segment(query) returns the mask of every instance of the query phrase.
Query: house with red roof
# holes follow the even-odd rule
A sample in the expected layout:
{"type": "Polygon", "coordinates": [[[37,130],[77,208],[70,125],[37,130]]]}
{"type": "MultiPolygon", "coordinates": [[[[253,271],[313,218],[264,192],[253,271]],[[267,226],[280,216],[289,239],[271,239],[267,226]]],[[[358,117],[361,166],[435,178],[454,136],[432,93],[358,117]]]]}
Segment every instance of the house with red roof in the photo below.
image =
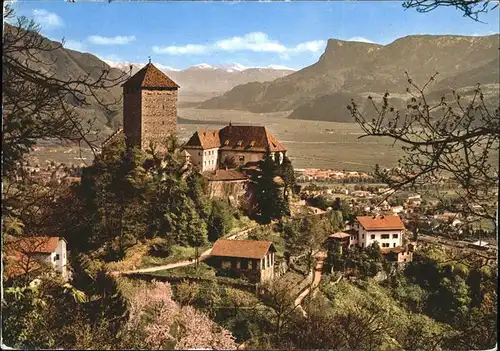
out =
{"type": "Polygon", "coordinates": [[[271,152],[272,157],[280,164],[286,155],[286,149],[264,126],[235,126],[231,124],[219,130],[213,130],[199,131],[195,132],[184,146],[185,150],[190,153],[193,165],[198,167],[202,172],[209,171],[214,171],[218,169],[229,160],[237,166],[243,166],[249,163],[251,164],[262,160],[267,150],[271,152]]]}
{"type": "Polygon", "coordinates": [[[59,273],[64,279],[68,279],[67,252],[67,243],[65,239],[61,237],[51,236],[34,236],[28,237],[14,238],[4,243],[4,269],[5,275],[8,279],[10,278],[29,273],[42,273],[46,272],[45,268],[59,273]]]}
{"type": "Polygon", "coordinates": [[[379,215],[375,216],[358,216],[352,228],[358,233],[357,237],[352,244],[356,244],[361,247],[366,247],[377,241],[381,248],[393,248],[402,246],[402,239],[405,228],[404,224],[399,216],[390,216],[379,215]]]}
{"type": "Polygon", "coordinates": [[[412,260],[412,253],[403,246],[403,236],[406,229],[400,217],[395,215],[377,215],[375,216],[358,216],[355,221],[350,232],[349,246],[351,247],[356,245],[363,248],[367,247],[377,242],[382,252],[388,259],[399,262],[408,262],[412,260]]]}
{"type": "Polygon", "coordinates": [[[215,243],[211,251],[211,262],[217,269],[219,274],[225,272],[234,276],[246,276],[251,282],[265,282],[273,279],[274,275],[274,267],[276,250],[271,242],[267,241],[251,240],[240,240],[219,239],[215,243]]]}

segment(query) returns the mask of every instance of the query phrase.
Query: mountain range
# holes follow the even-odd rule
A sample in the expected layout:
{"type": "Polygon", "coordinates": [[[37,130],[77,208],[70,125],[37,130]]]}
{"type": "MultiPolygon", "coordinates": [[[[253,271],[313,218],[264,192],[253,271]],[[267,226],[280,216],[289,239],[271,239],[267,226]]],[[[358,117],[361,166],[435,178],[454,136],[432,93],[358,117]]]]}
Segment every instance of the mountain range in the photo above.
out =
{"type": "MultiPolygon", "coordinates": [[[[225,65],[211,65],[203,63],[180,70],[175,69],[171,67],[155,63],[153,64],[163,71],[178,84],[180,85],[180,96],[207,94],[207,93],[218,94],[223,93],[238,85],[256,81],[259,82],[271,81],[277,78],[281,78],[295,71],[285,66],[272,65],[265,67],[248,67],[238,63],[234,63],[225,65]]],[[[132,66],[132,75],[145,65],[145,63],[134,63],[124,62],[104,61],[110,66],[128,72],[132,66]]]]}
{"type": "MultiPolygon", "coordinates": [[[[483,86],[486,99],[497,104],[499,88],[499,35],[480,37],[419,35],[401,38],[387,45],[353,42],[329,39],[325,52],[315,64],[296,71],[279,66],[257,67],[247,67],[240,64],[218,65],[201,64],[181,70],[157,64],[157,66],[180,85],[180,108],[187,103],[206,109],[246,110],[259,113],[281,111],[290,111],[289,118],[346,122],[353,122],[345,107],[353,98],[360,102],[365,110],[371,105],[365,102],[368,95],[380,98],[385,91],[392,93],[390,102],[399,107],[405,106],[405,89],[408,82],[404,72],[408,72],[414,81],[422,85],[435,71],[439,71],[438,79],[430,86],[429,94],[438,100],[444,91],[462,90],[469,95],[479,81],[483,86]],[[218,95],[205,101],[203,97],[218,95]]],[[[132,75],[145,64],[135,63],[103,61],[94,55],[65,48],[58,43],[44,38],[55,50],[38,52],[41,61],[50,62],[46,67],[41,62],[36,69],[55,73],[56,77],[63,79],[83,77],[87,75],[98,76],[103,69],[110,70],[110,77],[118,78],[132,66],[132,75]]],[[[112,113],[105,111],[94,98],[89,98],[89,105],[78,110],[85,120],[95,117],[98,122],[95,127],[109,132],[122,124],[122,106],[119,102],[112,113]]],[[[122,88],[119,84],[111,89],[99,89],[95,95],[107,103],[121,98],[122,88]]],[[[5,23],[4,30],[10,30],[11,26],[5,23]]]]}
{"type": "Polygon", "coordinates": [[[405,72],[419,85],[424,85],[435,72],[440,72],[433,83],[429,85],[427,92],[439,100],[440,94],[454,90],[462,90],[469,94],[478,83],[482,84],[487,99],[493,102],[497,99],[499,83],[499,35],[475,37],[448,35],[414,35],[401,38],[387,45],[357,42],[352,42],[330,39],[324,52],[317,63],[271,82],[252,82],[237,86],[223,95],[204,101],[199,107],[206,109],[225,109],[246,110],[259,113],[282,111],[291,111],[290,118],[345,122],[353,121],[345,107],[353,99],[360,102],[362,107],[369,106],[365,102],[368,95],[380,98],[387,90],[391,95],[391,103],[399,108],[406,105],[407,96],[405,92],[408,82],[405,72]]]}

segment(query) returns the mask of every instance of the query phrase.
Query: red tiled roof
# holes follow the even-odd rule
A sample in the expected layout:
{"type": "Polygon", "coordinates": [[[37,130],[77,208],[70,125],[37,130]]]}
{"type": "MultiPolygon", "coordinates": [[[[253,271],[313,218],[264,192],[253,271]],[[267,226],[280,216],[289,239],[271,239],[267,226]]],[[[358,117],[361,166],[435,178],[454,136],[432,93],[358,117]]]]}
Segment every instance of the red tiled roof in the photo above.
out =
{"type": "Polygon", "coordinates": [[[5,244],[5,249],[6,269],[5,273],[7,277],[12,277],[39,269],[43,266],[38,261],[29,259],[27,258],[33,254],[46,254],[48,255],[56,251],[60,239],[60,237],[37,236],[35,237],[25,237],[7,242],[5,244]]]}
{"type": "Polygon", "coordinates": [[[404,225],[399,216],[374,216],[376,217],[368,216],[358,216],[357,219],[362,227],[366,230],[403,230],[405,229],[404,225]]]}
{"type": "Polygon", "coordinates": [[[18,240],[13,241],[7,244],[8,247],[22,252],[31,253],[51,253],[55,251],[58,245],[60,239],[59,237],[43,236],[35,236],[31,237],[24,237],[18,240]]]}
{"type": "Polygon", "coordinates": [[[130,78],[122,85],[123,87],[146,88],[171,88],[178,89],[179,85],[177,84],[164,73],[156,67],[151,63],[149,63],[145,66],[130,78]]]}
{"type": "Polygon", "coordinates": [[[232,180],[245,180],[249,178],[243,173],[237,170],[218,169],[214,172],[206,172],[204,173],[205,177],[211,180],[217,181],[232,180]]]}
{"type": "Polygon", "coordinates": [[[235,126],[229,125],[218,131],[199,131],[194,134],[184,146],[190,148],[206,149],[219,147],[223,150],[236,150],[245,151],[264,152],[269,148],[271,152],[281,152],[287,150],[264,126],[235,126]]]}
{"type": "Polygon", "coordinates": [[[235,126],[229,125],[220,130],[221,149],[259,151],[265,152],[269,148],[271,152],[286,151],[286,149],[272,134],[268,132],[266,128],[262,126],[235,126]]]}
{"type": "Polygon", "coordinates": [[[343,238],[350,237],[350,235],[344,232],[339,232],[335,233],[328,236],[332,238],[337,238],[341,239],[343,238]]]}
{"type": "Polygon", "coordinates": [[[206,131],[197,131],[193,134],[184,147],[188,148],[205,149],[209,149],[216,148],[220,147],[219,131],[213,130],[208,130],[206,131]]]}
{"type": "Polygon", "coordinates": [[[211,251],[210,255],[215,256],[244,258],[261,259],[267,254],[269,250],[276,252],[276,251],[272,243],[267,241],[245,240],[238,240],[219,239],[215,243],[211,251]]]}

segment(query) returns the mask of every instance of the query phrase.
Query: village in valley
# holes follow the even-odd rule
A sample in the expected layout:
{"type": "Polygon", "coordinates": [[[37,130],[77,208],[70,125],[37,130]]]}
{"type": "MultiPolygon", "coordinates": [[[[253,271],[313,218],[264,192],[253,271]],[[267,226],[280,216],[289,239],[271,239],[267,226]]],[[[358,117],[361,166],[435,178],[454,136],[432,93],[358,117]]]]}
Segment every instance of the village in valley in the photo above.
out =
{"type": "MultiPolygon", "coordinates": [[[[489,168],[489,155],[477,156],[473,150],[485,144],[465,145],[469,173],[464,177],[464,162],[455,162],[454,135],[440,151],[425,149],[418,157],[413,152],[422,146],[380,119],[371,123],[361,115],[353,99],[348,109],[364,133],[406,140],[405,155],[391,167],[356,168],[294,167],[296,161],[304,158],[273,124],[223,120],[189,130],[189,136],[180,138],[185,100],[182,84],[150,56],[147,63],[125,72],[108,66],[89,81],[67,83],[49,76],[50,89],[38,83],[44,74],[33,72],[14,56],[7,59],[3,122],[15,121],[5,130],[2,219],[2,348],[125,349],[234,349],[479,350],[496,345],[497,221],[498,177],[498,163],[489,168]],[[73,122],[84,107],[110,103],[94,93],[101,90],[118,91],[120,118],[97,142],[84,144],[86,135],[98,136],[90,122],[73,122]],[[40,76],[19,85],[21,70],[40,76]],[[41,99],[38,107],[30,107],[29,99],[41,99]],[[431,169],[424,156],[441,165],[431,169]],[[59,120],[46,119],[62,109],[59,120]],[[444,160],[432,153],[449,153],[444,160]],[[27,123],[27,115],[39,120],[27,123]]],[[[25,43],[43,53],[66,49],[41,36],[33,25],[20,18],[17,26],[8,23],[4,49],[25,43]],[[36,37],[26,42],[25,32],[36,37]]],[[[405,118],[403,132],[419,130],[410,123],[423,123],[422,130],[437,130],[433,120],[405,118]]],[[[486,104],[476,106],[474,98],[464,114],[487,110],[486,104]]],[[[498,150],[498,136],[486,135],[488,148],[498,150]]],[[[415,100],[408,101],[408,111],[429,108],[415,100]]],[[[477,125],[461,117],[467,132],[477,125]]],[[[8,17],[16,14],[7,8],[8,17]]]]}

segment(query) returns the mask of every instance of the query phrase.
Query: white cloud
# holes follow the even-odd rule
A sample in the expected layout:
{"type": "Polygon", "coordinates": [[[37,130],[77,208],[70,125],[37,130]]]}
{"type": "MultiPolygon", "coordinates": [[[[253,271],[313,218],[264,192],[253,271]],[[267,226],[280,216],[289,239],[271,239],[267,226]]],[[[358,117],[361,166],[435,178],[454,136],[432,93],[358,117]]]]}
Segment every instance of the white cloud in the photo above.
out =
{"type": "Polygon", "coordinates": [[[169,46],[165,47],[153,46],[152,50],[153,50],[154,53],[159,54],[182,55],[185,54],[201,54],[206,52],[206,46],[202,45],[197,45],[187,44],[189,45],[181,46],[169,46]]]}
{"type": "Polygon", "coordinates": [[[84,51],[86,48],[85,44],[79,41],[71,40],[66,40],[64,43],[64,48],[65,48],[77,51],[84,51]]]}
{"type": "Polygon", "coordinates": [[[308,52],[315,53],[322,51],[327,43],[323,40],[319,40],[304,42],[292,47],[288,47],[278,41],[270,38],[266,33],[260,32],[253,32],[240,36],[236,36],[216,41],[210,44],[205,45],[197,44],[189,44],[181,46],[169,46],[163,47],[157,46],[153,46],[153,52],[157,54],[184,55],[182,54],[200,54],[223,51],[227,52],[248,51],[256,52],[277,53],[283,57],[287,57],[292,54],[308,52]]]}
{"type": "Polygon", "coordinates": [[[359,36],[355,36],[355,37],[350,38],[345,41],[350,41],[361,42],[375,44],[375,42],[368,39],[364,37],[359,36]]]}
{"type": "Polygon", "coordinates": [[[230,51],[228,52],[241,51],[268,52],[281,53],[287,51],[286,47],[275,40],[271,40],[268,35],[262,32],[253,32],[247,34],[242,37],[237,37],[237,36],[215,42],[213,46],[216,49],[223,51],[230,51]]]}
{"type": "Polygon", "coordinates": [[[88,41],[94,44],[99,45],[126,45],[136,40],[135,36],[124,36],[106,37],[95,35],[93,35],[88,37],[88,41]]]}
{"type": "Polygon", "coordinates": [[[322,40],[317,40],[313,41],[310,41],[298,44],[298,45],[291,49],[289,50],[292,52],[310,52],[317,53],[323,51],[325,47],[326,43],[326,41],[322,40]]]}
{"type": "Polygon", "coordinates": [[[32,12],[33,17],[35,21],[39,24],[40,24],[43,29],[48,29],[60,27],[64,26],[64,23],[62,19],[56,14],[48,11],[44,9],[34,9],[32,12]]]}

